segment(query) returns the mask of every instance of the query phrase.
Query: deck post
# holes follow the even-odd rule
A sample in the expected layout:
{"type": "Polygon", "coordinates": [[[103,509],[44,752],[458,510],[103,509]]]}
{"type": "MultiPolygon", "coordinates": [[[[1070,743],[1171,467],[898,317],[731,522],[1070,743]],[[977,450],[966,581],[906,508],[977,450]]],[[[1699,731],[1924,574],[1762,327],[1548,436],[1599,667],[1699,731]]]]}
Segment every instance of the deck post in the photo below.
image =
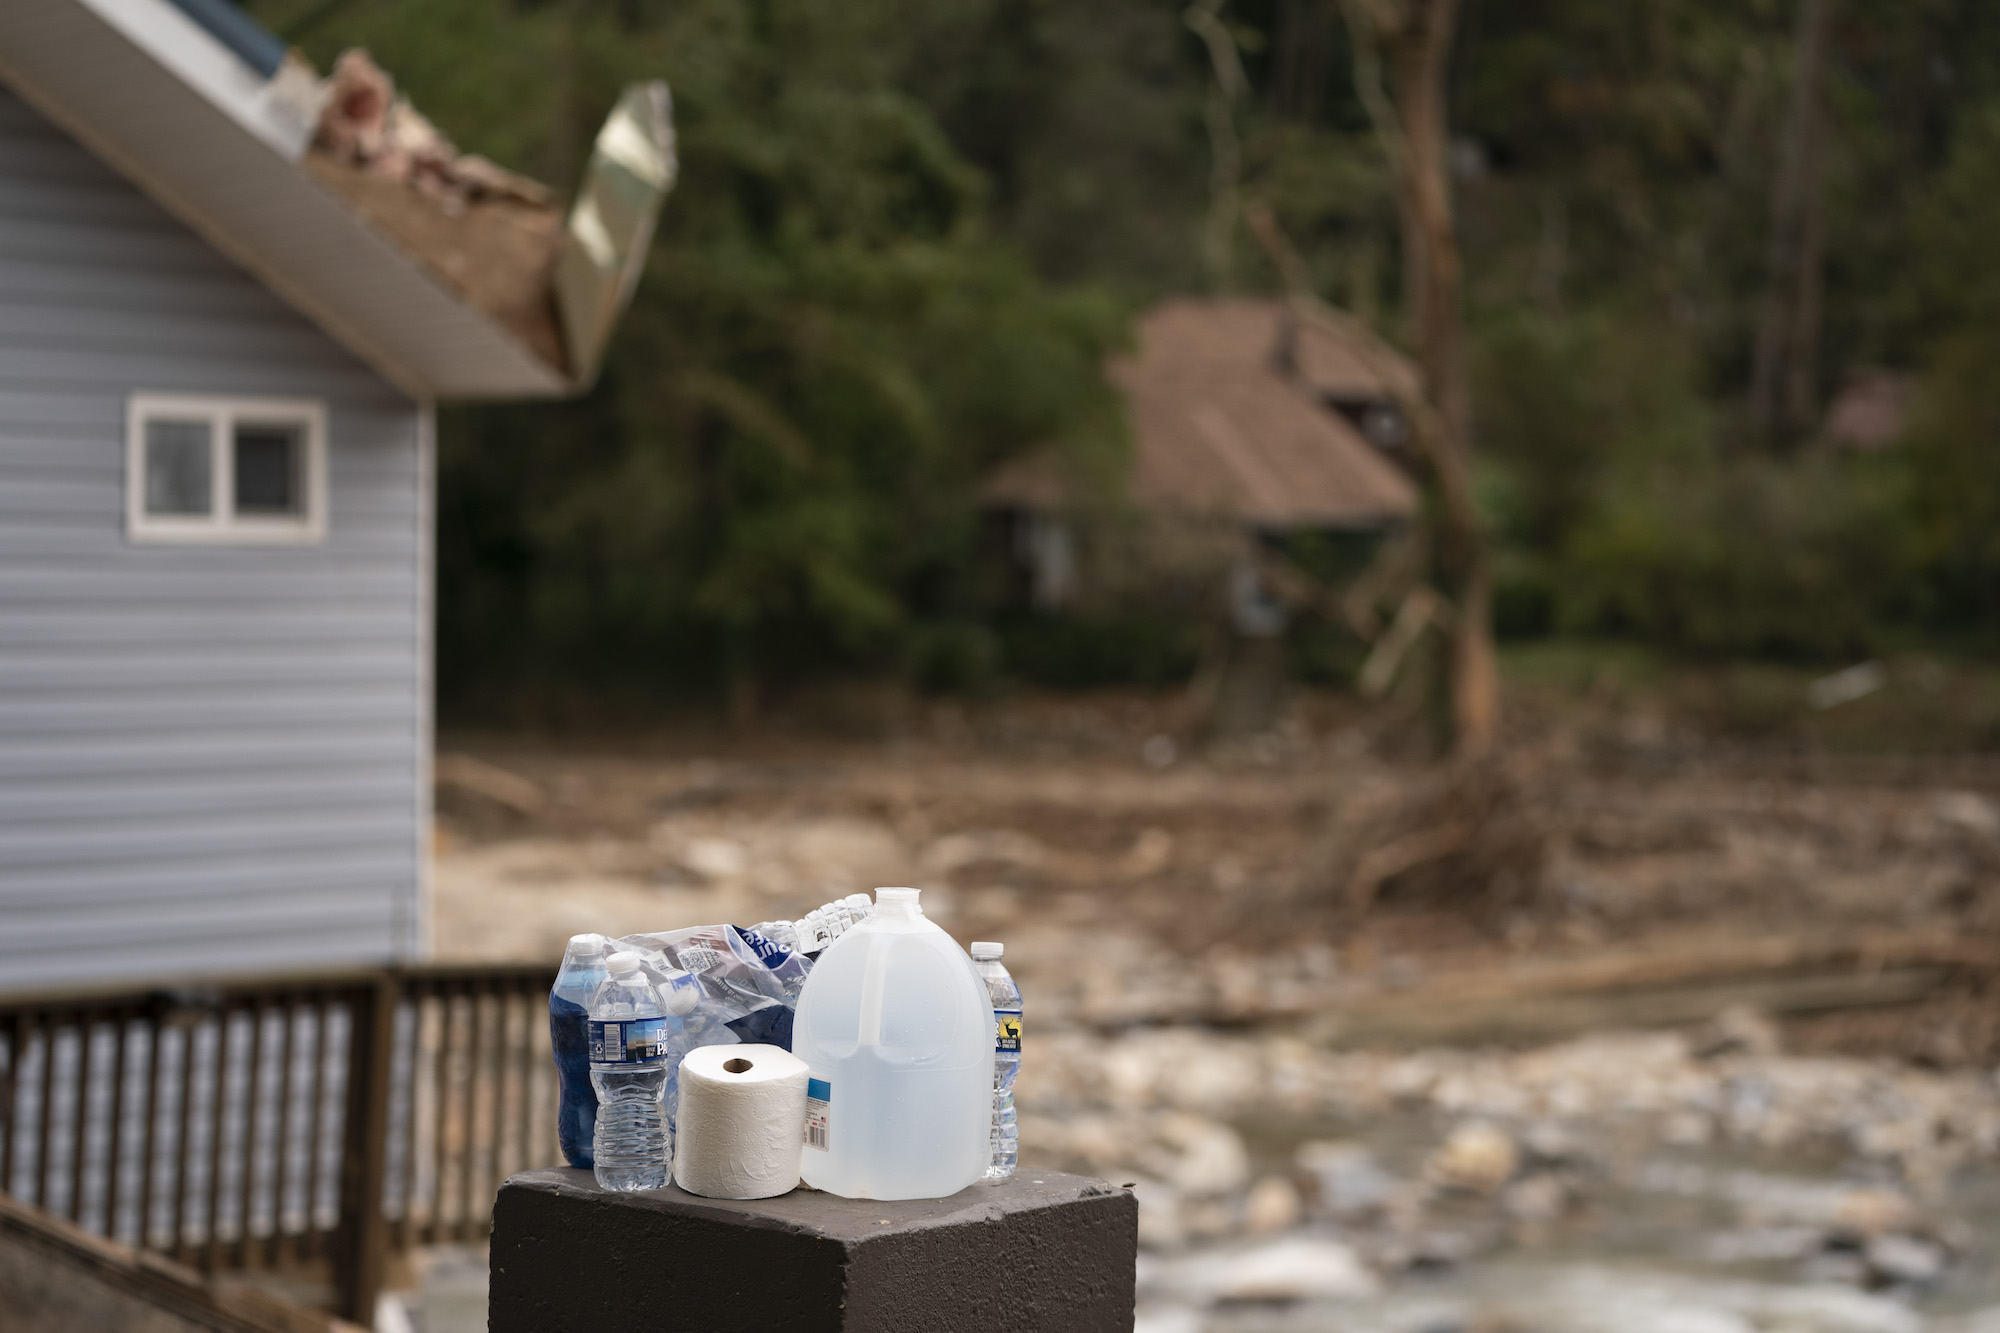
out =
{"type": "Polygon", "coordinates": [[[355,1323],[372,1327],[386,1260],[388,1227],[383,1210],[395,1019],[401,992],[396,974],[384,972],[369,987],[353,992],[351,1014],[340,1183],[340,1220],[334,1258],[337,1315],[355,1323]]]}

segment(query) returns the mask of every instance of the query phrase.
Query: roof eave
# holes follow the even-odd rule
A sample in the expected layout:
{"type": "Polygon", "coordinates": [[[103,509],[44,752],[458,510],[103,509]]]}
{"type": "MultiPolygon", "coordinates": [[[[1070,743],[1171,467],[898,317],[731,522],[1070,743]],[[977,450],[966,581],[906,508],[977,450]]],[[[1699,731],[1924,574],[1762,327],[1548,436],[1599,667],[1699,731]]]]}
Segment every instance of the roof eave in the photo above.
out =
{"type": "Polygon", "coordinates": [[[421,400],[556,397],[575,392],[575,383],[368,224],[349,204],[319,185],[268,141],[168,69],[82,0],[42,5],[0,5],[0,80],[398,388],[421,400]]]}

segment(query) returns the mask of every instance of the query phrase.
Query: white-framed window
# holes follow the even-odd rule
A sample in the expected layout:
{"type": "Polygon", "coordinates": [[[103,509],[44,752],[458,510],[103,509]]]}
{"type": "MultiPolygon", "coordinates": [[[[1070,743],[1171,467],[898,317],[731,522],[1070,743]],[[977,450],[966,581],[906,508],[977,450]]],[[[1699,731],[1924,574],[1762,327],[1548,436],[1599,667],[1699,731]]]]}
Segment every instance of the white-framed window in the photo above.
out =
{"type": "Polygon", "coordinates": [[[141,393],[129,398],[127,428],[127,536],[143,543],[306,544],[322,541],[326,530],[326,410],[317,400],[196,396],[141,393]]]}

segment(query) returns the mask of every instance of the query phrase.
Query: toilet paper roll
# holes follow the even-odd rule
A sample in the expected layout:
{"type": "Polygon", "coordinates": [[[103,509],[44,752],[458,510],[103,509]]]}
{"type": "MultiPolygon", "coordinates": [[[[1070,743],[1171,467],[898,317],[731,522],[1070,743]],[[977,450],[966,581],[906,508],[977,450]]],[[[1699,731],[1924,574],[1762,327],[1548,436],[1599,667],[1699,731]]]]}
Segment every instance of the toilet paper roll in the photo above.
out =
{"type": "Polygon", "coordinates": [[[704,1197],[747,1200],[781,1195],[799,1183],[808,1073],[807,1064],[787,1051],[771,1044],[701,1046],[685,1056],[680,1069],[673,1177],[683,1190],[704,1197]]]}

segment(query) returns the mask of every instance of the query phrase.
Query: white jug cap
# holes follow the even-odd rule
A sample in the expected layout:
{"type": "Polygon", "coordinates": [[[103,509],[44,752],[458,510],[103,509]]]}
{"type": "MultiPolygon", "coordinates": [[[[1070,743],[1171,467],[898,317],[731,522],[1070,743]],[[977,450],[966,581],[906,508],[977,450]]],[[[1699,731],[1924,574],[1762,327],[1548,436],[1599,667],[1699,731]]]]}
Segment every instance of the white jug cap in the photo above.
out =
{"type": "Polygon", "coordinates": [[[973,959],[982,961],[1002,959],[1004,952],[1004,944],[999,942],[985,941],[973,941],[970,946],[970,954],[973,959]]]}
{"type": "Polygon", "coordinates": [[[920,890],[904,887],[883,887],[876,890],[876,907],[886,907],[892,905],[904,906],[912,910],[917,910],[920,894],[920,890]]]}

